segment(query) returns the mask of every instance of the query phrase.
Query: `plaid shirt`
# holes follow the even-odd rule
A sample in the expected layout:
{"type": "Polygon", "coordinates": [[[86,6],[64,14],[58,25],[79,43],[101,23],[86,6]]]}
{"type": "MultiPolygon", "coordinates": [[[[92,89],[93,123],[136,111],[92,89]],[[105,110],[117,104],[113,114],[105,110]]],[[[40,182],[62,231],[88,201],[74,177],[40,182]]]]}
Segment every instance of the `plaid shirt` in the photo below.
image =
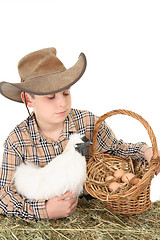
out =
{"type": "MultiPolygon", "coordinates": [[[[3,160],[0,169],[0,214],[13,215],[18,215],[22,218],[35,219],[44,219],[48,218],[45,206],[45,199],[37,201],[28,199],[18,194],[12,180],[16,167],[17,166],[26,161],[31,162],[41,167],[43,167],[51,161],[58,155],[62,153],[67,143],[71,133],[76,133],[85,134],[86,137],[91,140],[94,127],[98,118],[90,112],[72,109],[69,114],[64,123],[64,127],[57,142],[54,142],[49,139],[44,138],[40,133],[37,125],[34,113],[14,129],[10,134],[4,144],[4,151],[3,160]]],[[[113,154],[126,158],[131,155],[135,159],[143,158],[143,154],[147,147],[146,143],[128,144],[125,143],[121,140],[117,140],[112,131],[106,123],[102,123],[97,136],[97,151],[107,151],[113,154]]],[[[90,159],[91,148],[89,147],[86,159],[90,159]]]]}

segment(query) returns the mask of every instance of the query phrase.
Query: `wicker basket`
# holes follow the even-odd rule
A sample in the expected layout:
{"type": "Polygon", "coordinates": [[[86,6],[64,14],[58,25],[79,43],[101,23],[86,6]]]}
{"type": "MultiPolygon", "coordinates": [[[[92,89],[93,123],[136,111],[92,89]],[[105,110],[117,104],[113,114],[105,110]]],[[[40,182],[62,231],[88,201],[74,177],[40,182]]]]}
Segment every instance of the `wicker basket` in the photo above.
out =
{"type": "MultiPolygon", "coordinates": [[[[107,113],[100,117],[96,124],[93,133],[92,144],[92,156],[89,161],[87,165],[87,180],[85,183],[85,187],[88,193],[94,197],[104,201],[107,209],[114,213],[124,214],[129,215],[137,214],[141,213],[151,207],[150,194],[150,189],[151,181],[154,176],[156,169],[160,163],[160,159],[158,156],[158,152],[156,139],[152,129],[146,120],[145,120],[139,115],[133,112],[126,110],[119,110],[114,110],[107,113]],[[107,118],[117,114],[122,114],[130,116],[140,121],[146,129],[150,138],[152,145],[153,153],[153,157],[150,166],[146,163],[141,161],[134,161],[130,158],[126,159],[102,153],[97,152],[96,140],[100,125],[107,118]],[[108,175],[113,175],[113,172],[117,169],[122,169],[128,172],[132,172],[141,179],[136,185],[127,184],[126,186],[125,184],[116,192],[109,192],[108,188],[109,182],[105,180],[108,175]]],[[[114,179],[114,181],[119,181],[119,179],[114,179]]]]}

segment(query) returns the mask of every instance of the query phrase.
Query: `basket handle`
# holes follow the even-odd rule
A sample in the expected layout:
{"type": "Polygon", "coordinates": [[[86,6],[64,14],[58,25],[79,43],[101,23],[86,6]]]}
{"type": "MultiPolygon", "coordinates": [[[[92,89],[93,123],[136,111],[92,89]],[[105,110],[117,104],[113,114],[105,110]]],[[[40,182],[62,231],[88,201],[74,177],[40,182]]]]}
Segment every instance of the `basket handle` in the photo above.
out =
{"type": "Polygon", "coordinates": [[[158,157],[158,150],[156,138],[152,129],[147,121],[139,115],[138,114],[131,111],[122,109],[117,109],[119,110],[113,110],[109,112],[108,112],[100,117],[96,123],[94,128],[93,133],[92,144],[93,142],[92,149],[92,153],[95,154],[97,153],[96,146],[96,140],[99,129],[99,128],[101,124],[105,119],[114,115],[121,114],[130,116],[136,119],[142,123],[142,124],[146,129],[150,138],[152,145],[153,155],[152,159],[153,161],[157,159],[159,162],[160,160],[158,157]]]}

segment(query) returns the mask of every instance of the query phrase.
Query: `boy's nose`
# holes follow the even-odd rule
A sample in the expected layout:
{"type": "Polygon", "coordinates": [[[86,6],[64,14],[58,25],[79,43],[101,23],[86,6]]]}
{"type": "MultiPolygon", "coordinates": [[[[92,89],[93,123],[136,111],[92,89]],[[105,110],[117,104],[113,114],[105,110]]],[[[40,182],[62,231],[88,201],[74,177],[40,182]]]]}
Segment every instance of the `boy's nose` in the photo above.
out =
{"type": "Polygon", "coordinates": [[[57,99],[57,102],[60,107],[65,107],[66,103],[66,100],[64,96],[63,95],[59,95],[57,99]]]}

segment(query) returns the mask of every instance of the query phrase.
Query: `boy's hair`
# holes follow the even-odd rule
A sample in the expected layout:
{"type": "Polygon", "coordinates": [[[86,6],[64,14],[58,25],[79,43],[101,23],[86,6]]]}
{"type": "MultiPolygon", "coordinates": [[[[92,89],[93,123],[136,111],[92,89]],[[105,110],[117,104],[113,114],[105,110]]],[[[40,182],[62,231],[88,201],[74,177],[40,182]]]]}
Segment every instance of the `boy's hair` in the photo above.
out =
{"type": "Polygon", "coordinates": [[[34,94],[30,94],[31,98],[35,99],[35,95],[34,94]]]}

